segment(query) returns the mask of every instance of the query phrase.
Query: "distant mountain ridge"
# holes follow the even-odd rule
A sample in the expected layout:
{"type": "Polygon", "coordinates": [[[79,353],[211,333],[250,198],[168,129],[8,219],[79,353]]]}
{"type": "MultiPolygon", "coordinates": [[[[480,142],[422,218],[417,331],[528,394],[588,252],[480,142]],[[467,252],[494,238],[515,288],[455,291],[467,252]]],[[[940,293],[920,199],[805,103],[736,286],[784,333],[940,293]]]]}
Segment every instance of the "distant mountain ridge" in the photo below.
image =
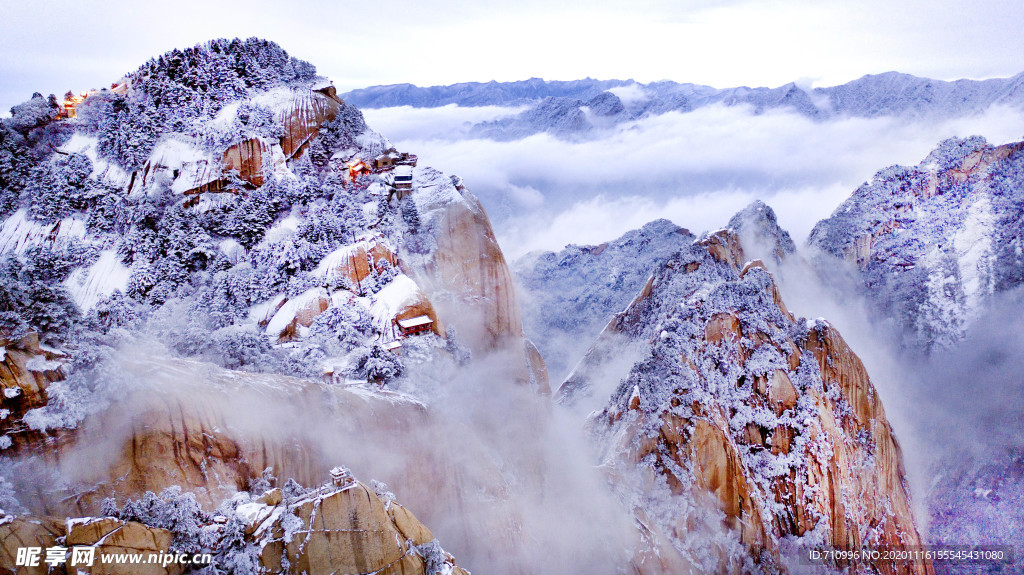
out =
{"type": "Polygon", "coordinates": [[[439,86],[422,87],[407,83],[401,84],[374,86],[350,91],[341,96],[347,101],[360,108],[377,108],[397,106],[438,107],[453,104],[464,106],[486,106],[490,105],[509,106],[526,105],[549,97],[590,98],[610,88],[631,84],[633,80],[597,80],[589,78],[571,81],[548,81],[538,78],[512,82],[470,82],[439,86]]]}
{"type": "Polygon", "coordinates": [[[341,96],[348,102],[361,108],[378,108],[398,106],[436,107],[454,104],[460,106],[532,106],[520,114],[474,125],[471,135],[498,140],[512,140],[543,132],[570,139],[582,137],[596,129],[669,112],[689,112],[714,104],[729,106],[749,105],[757,115],[773,109],[787,109],[816,120],[845,116],[873,118],[887,116],[938,119],[957,117],[981,112],[993,105],[1024,106],[1024,73],[1002,79],[942,81],[893,72],[863,77],[839,86],[807,89],[792,83],[777,87],[737,87],[721,89],[703,85],[665,81],[644,84],[629,80],[609,80],[545,81],[537,78],[518,82],[463,83],[446,86],[419,87],[409,84],[370,87],[351,91],[341,96]]]}

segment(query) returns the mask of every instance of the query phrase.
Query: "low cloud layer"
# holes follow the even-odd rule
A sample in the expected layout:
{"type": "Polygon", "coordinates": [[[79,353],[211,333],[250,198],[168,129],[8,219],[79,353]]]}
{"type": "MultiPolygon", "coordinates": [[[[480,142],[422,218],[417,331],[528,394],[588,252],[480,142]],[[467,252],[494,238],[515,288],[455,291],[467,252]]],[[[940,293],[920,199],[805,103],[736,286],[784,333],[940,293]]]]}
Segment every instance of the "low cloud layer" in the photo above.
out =
{"type": "Polygon", "coordinates": [[[997,144],[1024,138],[1024,117],[1019,110],[996,106],[979,115],[940,122],[899,120],[891,118],[847,118],[818,122],[782,109],[756,115],[752,107],[715,105],[687,113],[670,113],[624,124],[584,142],[569,142],[544,134],[508,142],[464,138],[467,123],[500,117],[502,108],[464,108],[416,109],[406,107],[364,111],[369,123],[390,138],[399,148],[417,153],[422,163],[462,176],[471,190],[482,200],[492,218],[504,250],[513,258],[536,249],[559,250],[567,243],[596,243],[614,238],[657,217],[665,217],[696,232],[724,226],[730,215],[754,199],[763,199],[775,208],[782,224],[801,242],[818,219],[826,216],[861,183],[883,167],[894,164],[917,164],[942,138],[980,134],[997,144]]]}
{"type": "Polygon", "coordinates": [[[527,108],[495,106],[461,107],[452,104],[446,106],[431,108],[416,108],[408,106],[364,110],[364,115],[371,120],[372,127],[396,142],[424,140],[454,140],[466,137],[473,124],[486,121],[490,121],[517,114],[527,108]]]}

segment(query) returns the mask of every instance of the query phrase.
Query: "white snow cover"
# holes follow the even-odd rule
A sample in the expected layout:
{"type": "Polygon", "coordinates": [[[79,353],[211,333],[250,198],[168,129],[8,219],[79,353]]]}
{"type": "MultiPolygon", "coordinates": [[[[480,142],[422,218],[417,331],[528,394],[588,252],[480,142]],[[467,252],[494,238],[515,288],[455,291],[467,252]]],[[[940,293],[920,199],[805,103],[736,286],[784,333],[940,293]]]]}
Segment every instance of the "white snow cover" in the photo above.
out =
{"type": "Polygon", "coordinates": [[[149,163],[153,172],[160,169],[170,172],[169,176],[173,178],[173,171],[178,170],[178,176],[174,180],[170,190],[176,193],[182,193],[206,183],[216,180],[220,177],[219,161],[191,143],[176,137],[161,138],[150,155],[149,163]]]}
{"type": "Polygon", "coordinates": [[[993,244],[991,234],[996,228],[996,217],[993,212],[987,188],[979,192],[977,200],[972,203],[968,209],[966,218],[954,237],[953,246],[956,252],[962,288],[966,297],[965,310],[968,319],[973,319],[980,315],[984,302],[994,291],[992,266],[993,244]]]}
{"type": "Polygon", "coordinates": [[[274,243],[293,235],[301,224],[303,220],[299,215],[293,213],[276,223],[271,229],[266,232],[265,239],[266,243],[274,243]]]}
{"type": "Polygon", "coordinates": [[[364,160],[371,160],[384,153],[385,150],[393,147],[390,141],[385,137],[372,129],[368,129],[355,137],[355,143],[360,147],[359,157],[364,160]]]}
{"type": "Polygon", "coordinates": [[[226,105],[218,111],[215,117],[206,124],[208,128],[210,128],[221,131],[226,131],[231,129],[240,107],[243,101],[239,100],[226,105]]]}
{"type": "Polygon", "coordinates": [[[415,327],[432,323],[433,319],[432,321],[429,317],[430,316],[423,315],[407,319],[399,320],[398,325],[404,329],[415,327]]]}
{"type": "Polygon", "coordinates": [[[296,107],[298,101],[304,98],[310,97],[308,90],[297,91],[287,87],[278,87],[257,95],[251,99],[251,103],[267,108],[276,115],[281,115],[289,112],[296,107]]]}
{"type": "Polygon", "coordinates": [[[229,193],[207,193],[199,195],[199,201],[192,209],[196,212],[203,213],[226,207],[236,202],[238,198],[235,194],[229,193]]]}
{"type": "Polygon", "coordinates": [[[423,226],[431,228],[436,220],[441,217],[449,206],[460,203],[467,204],[466,200],[453,183],[450,177],[432,168],[427,167],[415,170],[413,184],[414,192],[411,196],[415,204],[423,226]]]}
{"type": "Polygon", "coordinates": [[[76,268],[65,281],[64,285],[80,309],[85,312],[91,309],[102,299],[111,295],[116,291],[126,292],[132,270],[122,264],[116,250],[104,250],[97,261],[87,268],[76,268]]]}
{"type": "Polygon", "coordinates": [[[26,368],[30,371],[38,372],[53,371],[59,369],[63,364],[57,361],[47,360],[42,354],[34,356],[26,362],[26,368]]]}
{"type": "Polygon", "coordinates": [[[44,224],[33,221],[28,216],[26,209],[20,209],[6,219],[0,227],[0,254],[11,253],[20,254],[31,247],[48,243],[52,246],[73,239],[82,239],[86,236],[85,223],[81,215],[73,215],[54,224],[44,224]]]}
{"type": "Polygon", "coordinates": [[[97,152],[98,144],[98,138],[75,132],[65,145],[57,150],[68,154],[79,153],[88,157],[93,165],[92,179],[106,183],[118,188],[122,188],[130,182],[130,175],[116,165],[100,157],[97,152]]]}
{"type": "Polygon", "coordinates": [[[261,323],[270,320],[276,312],[281,304],[286,298],[285,294],[279,294],[279,295],[265,302],[253,305],[250,309],[248,317],[251,322],[261,323]]]}
{"type": "Polygon", "coordinates": [[[289,179],[297,181],[298,177],[288,168],[287,161],[280,143],[275,142],[270,145],[271,161],[273,168],[273,175],[276,179],[281,180],[289,179]]]}
{"type": "Polygon", "coordinates": [[[238,506],[235,511],[237,517],[250,526],[260,522],[271,515],[273,508],[265,504],[254,502],[249,502],[238,506]]]}
{"type": "Polygon", "coordinates": [[[370,313],[373,318],[374,323],[381,331],[386,333],[390,330],[392,319],[403,309],[425,298],[417,284],[410,278],[403,274],[399,274],[395,278],[376,294],[372,298],[370,313]]]}
{"type": "Polygon", "coordinates": [[[267,335],[275,338],[279,336],[301,310],[311,302],[320,298],[327,298],[328,294],[324,288],[318,287],[310,289],[295,297],[289,300],[280,308],[267,325],[266,332],[267,335]]]}
{"type": "Polygon", "coordinates": [[[94,522],[100,521],[106,519],[102,517],[82,517],[80,518],[70,518],[66,519],[66,530],[69,534],[73,529],[75,527],[81,525],[88,525],[94,522]]]}
{"type": "Polygon", "coordinates": [[[225,239],[218,246],[219,251],[224,254],[232,265],[236,264],[245,259],[246,255],[246,250],[237,240],[231,239],[225,239]]]}
{"type": "Polygon", "coordinates": [[[337,290],[332,293],[331,296],[332,307],[341,307],[355,305],[359,305],[368,310],[371,303],[369,298],[356,296],[354,293],[346,290],[337,290]]]}

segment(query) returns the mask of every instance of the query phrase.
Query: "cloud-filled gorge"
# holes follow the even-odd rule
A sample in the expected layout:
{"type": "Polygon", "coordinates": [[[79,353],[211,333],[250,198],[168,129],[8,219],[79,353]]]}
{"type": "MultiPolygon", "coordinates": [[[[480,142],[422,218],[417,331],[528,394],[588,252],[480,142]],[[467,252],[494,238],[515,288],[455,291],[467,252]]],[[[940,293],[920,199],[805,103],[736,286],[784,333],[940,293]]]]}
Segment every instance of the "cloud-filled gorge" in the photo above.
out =
{"type": "Polygon", "coordinates": [[[881,168],[894,164],[915,165],[942,139],[980,134],[996,145],[1024,137],[1024,117],[1014,108],[993,106],[980,115],[940,121],[887,118],[842,118],[820,122],[781,108],[757,114],[748,106],[711,105],[688,113],[671,112],[624,123],[581,141],[566,141],[544,133],[508,142],[468,137],[472,124],[516,114],[521,109],[493,107],[467,108],[451,105],[439,108],[391,108],[363,110],[368,122],[401,149],[415,151],[424,163],[460,176],[487,207],[504,251],[513,259],[534,250],[558,250],[568,243],[593,244],[607,241],[658,217],[667,218],[697,233],[724,225],[731,215],[756,198],[774,207],[782,224],[799,242],[851,192],[881,168]]]}

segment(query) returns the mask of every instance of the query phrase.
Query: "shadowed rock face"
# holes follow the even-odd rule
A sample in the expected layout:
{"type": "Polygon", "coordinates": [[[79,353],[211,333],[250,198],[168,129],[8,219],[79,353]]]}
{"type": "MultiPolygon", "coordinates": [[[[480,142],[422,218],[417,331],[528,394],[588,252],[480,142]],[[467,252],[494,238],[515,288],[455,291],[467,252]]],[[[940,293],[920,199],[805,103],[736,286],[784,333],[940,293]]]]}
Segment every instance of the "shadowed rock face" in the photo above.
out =
{"type": "MultiPolygon", "coordinates": [[[[810,322],[792,316],[782,302],[772,277],[758,261],[746,263],[742,243],[733,231],[719,231],[685,249],[658,270],[634,302],[605,329],[631,340],[649,342],[649,352],[620,384],[605,409],[591,417],[590,426],[613,473],[632,486],[624,490],[652,544],[667,548],[658,561],[643,553],[634,558],[638,571],[656,573],[673,564],[675,572],[786,572],[796,564],[799,550],[813,546],[880,546],[900,548],[922,544],[912,513],[900,448],[862,363],[834,328],[822,320],[810,322]]],[[[601,363],[614,354],[608,349],[590,355],[559,391],[567,402],[588,392],[589,374],[600,373],[601,363]]],[[[855,565],[833,564],[833,568],[851,567],[855,573],[932,574],[930,562],[855,565]]],[[[606,337],[602,345],[615,345],[606,337]]]]}
{"type": "Polygon", "coordinates": [[[644,285],[654,269],[694,239],[690,232],[663,219],[651,222],[616,239],[596,246],[569,245],[559,252],[529,253],[513,263],[513,270],[520,289],[520,300],[528,303],[523,306],[524,328],[544,356],[550,371],[560,380],[573,367],[570,361],[576,361],[615,313],[621,312],[644,285]]]}

